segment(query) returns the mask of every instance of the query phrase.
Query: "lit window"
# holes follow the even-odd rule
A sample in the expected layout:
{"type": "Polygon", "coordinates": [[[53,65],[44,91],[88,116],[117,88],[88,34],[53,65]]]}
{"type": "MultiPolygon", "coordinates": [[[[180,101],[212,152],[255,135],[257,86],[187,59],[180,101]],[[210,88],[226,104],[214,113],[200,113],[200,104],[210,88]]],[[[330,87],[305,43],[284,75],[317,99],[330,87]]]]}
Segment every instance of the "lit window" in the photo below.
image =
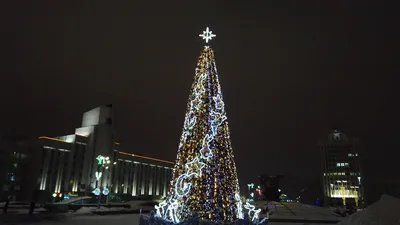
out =
{"type": "Polygon", "coordinates": [[[358,156],[357,152],[355,155],[356,156],[358,156]]]}
{"type": "Polygon", "coordinates": [[[11,176],[10,177],[10,181],[13,181],[11,182],[15,181],[15,176],[13,175],[11,176]]]}
{"type": "Polygon", "coordinates": [[[338,179],[337,183],[341,183],[340,179],[339,181],[338,179]]]}
{"type": "Polygon", "coordinates": [[[326,173],[324,173],[324,176],[326,176],[326,173]]]}
{"type": "Polygon", "coordinates": [[[347,183],[347,181],[346,180],[342,180],[343,183],[347,183]]]}
{"type": "Polygon", "coordinates": [[[349,166],[349,163],[344,163],[344,166],[349,166]]]}
{"type": "Polygon", "coordinates": [[[350,157],[351,157],[355,156],[351,153],[348,153],[349,158],[350,157]]]}
{"type": "Polygon", "coordinates": [[[11,165],[15,168],[17,168],[18,167],[18,163],[14,163],[11,165]]]}
{"type": "Polygon", "coordinates": [[[343,168],[344,164],[345,163],[340,163],[340,167],[341,165],[343,168]]]}

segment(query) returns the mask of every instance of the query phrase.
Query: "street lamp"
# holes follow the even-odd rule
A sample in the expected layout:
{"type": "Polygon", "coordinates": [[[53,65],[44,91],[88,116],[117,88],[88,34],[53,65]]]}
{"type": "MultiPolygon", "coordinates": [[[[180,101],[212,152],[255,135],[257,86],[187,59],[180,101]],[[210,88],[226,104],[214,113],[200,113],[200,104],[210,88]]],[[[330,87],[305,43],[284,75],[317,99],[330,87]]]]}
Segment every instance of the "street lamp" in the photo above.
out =
{"type": "Polygon", "coordinates": [[[109,166],[108,166],[111,162],[109,157],[105,157],[101,155],[100,155],[96,157],[97,163],[97,170],[95,174],[96,176],[96,187],[94,191],[93,192],[97,197],[98,195],[98,201],[97,208],[100,208],[101,193],[102,194],[106,196],[108,195],[110,191],[109,190],[107,187],[103,187],[103,191],[101,191],[101,181],[100,181],[104,170],[108,170],[109,168],[109,166]]]}

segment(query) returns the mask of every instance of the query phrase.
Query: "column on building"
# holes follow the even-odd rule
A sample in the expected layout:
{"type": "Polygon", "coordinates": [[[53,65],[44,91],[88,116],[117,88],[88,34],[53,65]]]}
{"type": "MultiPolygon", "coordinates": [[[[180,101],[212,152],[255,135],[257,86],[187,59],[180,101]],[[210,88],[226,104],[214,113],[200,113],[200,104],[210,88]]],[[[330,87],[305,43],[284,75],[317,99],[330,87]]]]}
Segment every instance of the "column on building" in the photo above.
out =
{"type": "Polygon", "coordinates": [[[148,179],[149,177],[149,182],[148,195],[153,195],[153,181],[154,169],[154,165],[150,165],[148,168],[149,170],[148,179]]]}
{"type": "Polygon", "coordinates": [[[154,194],[159,195],[160,195],[160,184],[161,182],[160,177],[161,179],[160,174],[160,168],[158,165],[156,168],[155,166],[156,174],[156,193],[154,194]]]}
{"type": "Polygon", "coordinates": [[[138,165],[137,179],[135,180],[137,180],[136,185],[136,195],[140,195],[141,191],[141,189],[142,181],[141,183],[142,178],[142,174],[143,166],[140,162],[138,165]]]}
{"type": "Polygon", "coordinates": [[[164,168],[163,171],[164,177],[163,175],[164,179],[164,183],[163,192],[163,196],[166,196],[167,194],[167,188],[169,180],[168,179],[168,169],[164,168]]]}
{"type": "Polygon", "coordinates": [[[146,173],[146,167],[148,167],[144,165],[146,164],[142,164],[141,179],[142,177],[141,182],[141,190],[140,194],[143,195],[145,194],[145,188],[146,176],[145,171],[146,173]]]}
{"type": "Polygon", "coordinates": [[[129,175],[127,165],[128,167],[127,163],[128,164],[127,162],[123,162],[123,180],[124,178],[123,185],[123,194],[127,194],[128,192],[128,177],[129,175]]]}
{"type": "Polygon", "coordinates": [[[140,164],[134,163],[134,168],[132,183],[132,196],[136,196],[137,194],[137,177],[139,165],[140,164]]]}
{"type": "Polygon", "coordinates": [[[42,168],[41,180],[40,185],[40,190],[46,190],[47,179],[49,166],[51,155],[52,150],[45,150],[43,149],[45,157],[44,162],[42,168]]]}

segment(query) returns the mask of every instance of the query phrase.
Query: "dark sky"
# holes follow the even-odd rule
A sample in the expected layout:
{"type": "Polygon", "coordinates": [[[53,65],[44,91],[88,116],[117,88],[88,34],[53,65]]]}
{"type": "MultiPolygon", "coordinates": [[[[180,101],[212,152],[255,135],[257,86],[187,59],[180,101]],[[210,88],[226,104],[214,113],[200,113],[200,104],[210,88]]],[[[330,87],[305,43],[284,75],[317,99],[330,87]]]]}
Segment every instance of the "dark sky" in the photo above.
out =
{"type": "Polygon", "coordinates": [[[203,42],[197,35],[208,25],[218,36],[211,44],[216,52],[217,65],[227,110],[235,156],[242,186],[260,174],[285,174],[284,185],[293,194],[302,187],[318,184],[319,152],[316,148],[317,140],[326,137],[332,128],[337,128],[351,137],[360,137],[367,144],[366,162],[370,174],[395,177],[400,171],[392,168],[399,150],[399,101],[398,24],[394,5],[369,1],[279,1],[275,0],[251,1],[68,1],[2,1],[1,38],[0,93],[3,98],[0,114],[0,132],[34,137],[42,135],[55,136],[73,132],[80,125],[82,113],[100,104],[113,103],[116,110],[116,125],[118,140],[125,151],[171,160],[175,158],[194,70],[203,42]]]}

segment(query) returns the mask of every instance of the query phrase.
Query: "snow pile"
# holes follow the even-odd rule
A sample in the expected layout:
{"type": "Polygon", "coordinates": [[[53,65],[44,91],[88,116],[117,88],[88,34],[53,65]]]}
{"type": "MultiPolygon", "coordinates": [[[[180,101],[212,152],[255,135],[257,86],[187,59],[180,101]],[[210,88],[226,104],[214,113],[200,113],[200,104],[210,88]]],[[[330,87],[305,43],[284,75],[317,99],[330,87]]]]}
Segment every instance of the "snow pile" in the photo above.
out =
{"type": "Polygon", "coordinates": [[[73,214],[90,214],[92,213],[92,209],[88,207],[82,207],[73,214]]]}
{"type": "Polygon", "coordinates": [[[56,204],[68,204],[82,200],[91,199],[93,198],[89,196],[83,196],[85,197],[70,198],[72,199],[64,200],[59,202],[53,203],[56,204]]]}
{"type": "Polygon", "coordinates": [[[93,209],[93,212],[103,212],[118,211],[126,211],[126,209],[119,207],[112,207],[110,208],[102,206],[98,209],[97,208],[93,209]]]}
{"type": "Polygon", "coordinates": [[[354,214],[337,224],[339,225],[400,225],[400,199],[395,198],[387,195],[382,195],[381,199],[377,202],[368,207],[365,211],[361,211],[354,214]]]}

